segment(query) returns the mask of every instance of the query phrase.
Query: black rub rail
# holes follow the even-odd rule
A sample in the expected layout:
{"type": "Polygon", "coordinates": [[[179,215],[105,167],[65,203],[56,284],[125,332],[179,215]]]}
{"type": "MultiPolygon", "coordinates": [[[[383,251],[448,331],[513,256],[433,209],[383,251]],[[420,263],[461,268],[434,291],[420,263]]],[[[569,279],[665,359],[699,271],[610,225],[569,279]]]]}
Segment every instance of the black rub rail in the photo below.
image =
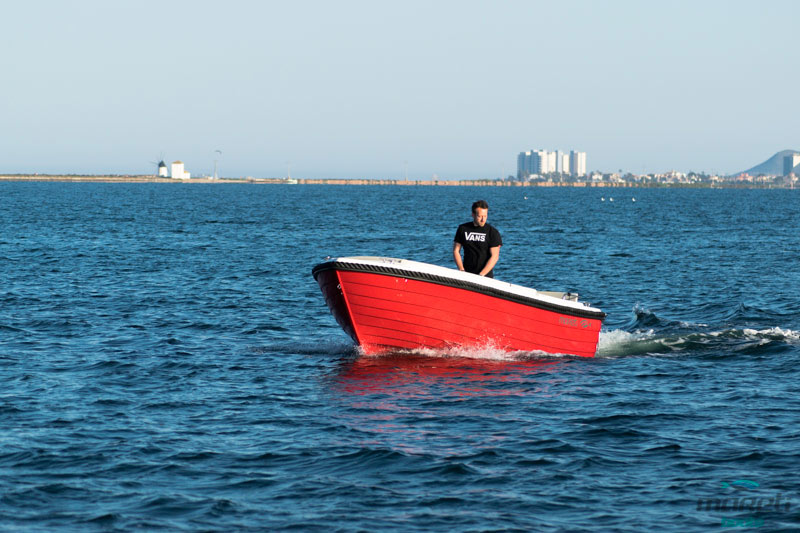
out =
{"type": "Polygon", "coordinates": [[[475,283],[426,273],[378,265],[350,263],[339,261],[328,261],[314,266],[311,272],[315,279],[320,272],[331,270],[371,273],[429,282],[441,285],[468,290],[525,305],[577,317],[602,320],[607,316],[604,312],[559,305],[520,295],[475,283]]]}

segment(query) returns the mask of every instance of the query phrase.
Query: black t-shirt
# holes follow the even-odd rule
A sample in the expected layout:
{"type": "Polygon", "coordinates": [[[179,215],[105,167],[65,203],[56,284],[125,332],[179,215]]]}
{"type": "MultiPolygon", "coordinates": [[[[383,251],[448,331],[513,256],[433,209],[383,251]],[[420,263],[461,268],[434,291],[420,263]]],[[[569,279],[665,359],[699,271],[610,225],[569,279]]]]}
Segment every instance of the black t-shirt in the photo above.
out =
{"type": "MultiPolygon", "coordinates": [[[[462,224],[458,227],[454,240],[461,245],[464,251],[463,264],[466,272],[470,272],[478,275],[488,261],[490,254],[490,248],[502,245],[501,235],[497,229],[487,223],[482,227],[476,226],[471,220],[469,222],[462,224]]],[[[493,271],[490,271],[485,277],[493,277],[493,271]]]]}

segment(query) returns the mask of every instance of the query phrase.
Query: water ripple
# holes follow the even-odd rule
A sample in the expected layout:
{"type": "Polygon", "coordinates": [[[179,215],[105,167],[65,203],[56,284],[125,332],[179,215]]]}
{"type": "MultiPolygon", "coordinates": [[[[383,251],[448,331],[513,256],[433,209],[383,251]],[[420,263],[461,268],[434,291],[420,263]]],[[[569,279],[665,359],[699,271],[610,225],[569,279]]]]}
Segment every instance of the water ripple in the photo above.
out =
{"type": "Polygon", "coordinates": [[[0,530],[17,530],[400,531],[692,531],[720,527],[722,517],[762,517],[767,531],[791,528],[796,520],[791,511],[707,513],[697,501],[735,497],[723,484],[745,479],[758,484],[752,497],[774,498],[778,494],[798,506],[796,470],[800,437],[795,429],[800,407],[796,392],[800,354],[800,302],[791,290],[800,275],[785,266],[796,241],[796,198],[786,191],[714,191],[640,190],[635,203],[601,202],[595,190],[526,190],[527,201],[514,188],[427,188],[212,185],[5,183],[0,183],[0,268],[4,284],[0,291],[0,530]],[[446,265],[450,262],[452,230],[476,196],[487,196],[505,241],[497,276],[543,289],[576,291],[608,312],[597,358],[555,357],[485,348],[410,351],[365,358],[335,324],[309,271],[326,256],[368,254],[406,257],[446,265]],[[265,217],[265,206],[277,206],[278,212],[265,217]],[[775,228],[770,216],[787,222],[775,228]],[[414,212],[413,230],[404,222],[414,212]]]}

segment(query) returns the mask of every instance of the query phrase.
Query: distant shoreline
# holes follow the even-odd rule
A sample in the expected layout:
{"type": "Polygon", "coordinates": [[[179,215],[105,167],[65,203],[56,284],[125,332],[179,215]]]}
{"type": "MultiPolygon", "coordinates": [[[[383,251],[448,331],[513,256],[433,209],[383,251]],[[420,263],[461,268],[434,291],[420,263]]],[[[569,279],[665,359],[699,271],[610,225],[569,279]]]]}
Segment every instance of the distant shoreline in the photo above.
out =
{"type": "Polygon", "coordinates": [[[13,175],[0,175],[0,181],[35,182],[89,182],[112,183],[174,183],[178,184],[183,183],[247,183],[261,180],[245,179],[224,179],[201,178],[187,179],[187,180],[158,177],[150,175],[55,175],[35,174],[29,175],[15,174],[13,175]]]}
{"type": "Polygon", "coordinates": [[[222,184],[237,183],[260,184],[325,185],[368,185],[391,186],[456,186],[507,187],[566,187],[589,188],[684,188],[707,189],[789,189],[791,188],[774,184],[738,183],[697,183],[693,184],[675,183],[591,182],[582,181],[570,182],[537,181],[525,182],[482,179],[476,180],[408,180],[386,179],[352,179],[332,178],[328,179],[246,178],[204,178],[176,179],[142,175],[71,175],[16,174],[12,175],[0,175],[0,182],[72,182],[105,183],[161,183],[184,184],[222,184]]]}

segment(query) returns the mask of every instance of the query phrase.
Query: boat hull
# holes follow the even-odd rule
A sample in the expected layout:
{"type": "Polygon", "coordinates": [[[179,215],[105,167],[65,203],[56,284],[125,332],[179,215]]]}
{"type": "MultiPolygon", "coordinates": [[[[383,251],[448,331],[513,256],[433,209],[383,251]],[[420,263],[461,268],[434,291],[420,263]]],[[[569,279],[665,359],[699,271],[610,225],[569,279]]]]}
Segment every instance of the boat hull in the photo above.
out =
{"type": "Polygon", "coordinates": [[[459,275],[440,274],[438,270],[450,270],[432,266],[424,271],[411,268],[401,259],[399,265],[350,263],[344,258],[315,266],[313,272],[331,312],[345,332],[368,354],[400,349],[467,347],[488,347],[509,351],[530,351],[591,357],[595,355],[604,313],[591,308],[585,310],[548,297],[534,298],[497,288],[498,282],[470,281],[469,275],[452,271],[459,275]]]}

